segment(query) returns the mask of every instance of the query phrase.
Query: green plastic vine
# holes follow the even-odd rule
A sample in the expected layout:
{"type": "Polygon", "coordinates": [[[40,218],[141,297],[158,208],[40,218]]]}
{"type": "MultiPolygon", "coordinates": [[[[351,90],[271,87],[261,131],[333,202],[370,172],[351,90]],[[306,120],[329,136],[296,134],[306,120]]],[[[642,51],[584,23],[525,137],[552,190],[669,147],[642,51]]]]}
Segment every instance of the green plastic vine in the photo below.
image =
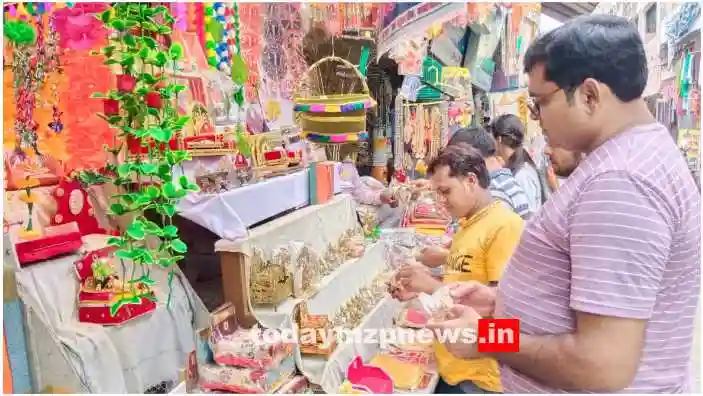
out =
{"type": "MultiPolygon", "coordinates": [[[[172,218],[176,212],[176,202],[190,192],[197,191],[198,187],[183,176],[175,180],[173,174],[174,167],[189,159],[189,152],[170,149],[169,144],[190,119],[179,115],[177,109],[178,94],[186,90],[185,86],[172,83],[165,76],[168,67],[175,69],[184,52],[178,43],[166,49],[154,38],[158,35],[170,35],[173,18],[165,6],[154,7],[143,3],[118,3],[98,16],[111,33],[108,44],[99,51],[105,58],[104,64],[119,66],[122,74],[118,76],[117,88],[105,93],[94,93],[93,98],[102,98],[105,103],[105,114],[100,114],[116,132],[113,146],[107,150],[117,158],[126,141],[137,141],[146,153],[128,156],[123,162],[108,163],[101,171],[83,171],[78,178],[85,184],[112,182],[123,191],[111,197],[109,214],[116,216],[129,215],[133,218],[121,236],[109,238],[109,245],[117,247],[115,254],[120,260],[130,260],[135,264],[131,276],[124,284],[130,286],[133,293],[139,292],[138,283],[150,285],[154,283],[150,276],[152,266],[156,265],[169,270],[169,305],[171,297],[171,281],[175,273],[177,263],[187,251],[187,246],[179,237],[178,229],[173,224],[172,218]],[[161,216],[161,224],[148,220],[145,214],[148,210],[161,216]],[[149,248],[146,242],[153,237],[158,238],[158,248],[149,248]],[[137,268],[141,271],[137,278],[137,268]]],[[[134,298],[117,302],[110,311],[114,314],[123,306],[134,302],[134,298]]]]}

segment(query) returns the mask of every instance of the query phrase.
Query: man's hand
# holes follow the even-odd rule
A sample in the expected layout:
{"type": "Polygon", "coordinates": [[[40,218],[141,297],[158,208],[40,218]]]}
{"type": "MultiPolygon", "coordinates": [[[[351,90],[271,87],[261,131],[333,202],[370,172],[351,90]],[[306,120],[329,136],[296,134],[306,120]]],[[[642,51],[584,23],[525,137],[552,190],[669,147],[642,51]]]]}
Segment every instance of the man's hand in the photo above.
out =
{"type": "Polygon", "coordinates": [[[395,278],[402,288],[403,290],[416,293],[422,293],[431,294],[442,286],[441,281],[434,277],[432,275],[427,267],[417,264],[412,264],[401,267],[398,271],[395,278]]]}
{"type": "Polygon", "coordinates": [[[455,303],[470,307],[482,316],[492,316],[495,310],[496,292],[495,288],[483,284],[475,281],[457,283],[450,286],[450,293],[455,303]]]}
{"type": "Polygon", "coordinates": [[[444,265],[446,262],[449,254],[447,250],[443,248],[436,246],[431,246],[426,248],[425,248],[417,258],[420,262],[426,266],[431,268],[435,268],[444,265]]]}
{"type": "MultiPolygon", "coordinates": [[[[443,320],[439,320],[431,318],[425,326],[437,332],[449,329],[464,329],[473,331],[475,335],[478,328],[478,321],[481,317],[475,310],[464,305],[453,305],[443,320]]],[[[462,359],[475,359],[482,356],[478,353],[476,342],[470,343],[463,337],[461,337],[453,342],[447,338],[444,344],[449,351],[455,356],[462,359]]]]}
{"type": "Polygon", "coordinates": [[[380,202],[383,204],[387,204],[392,207],[397,207],[398,203],[393,194],[392,190],[387,188],[380,193],[380,202]]]}

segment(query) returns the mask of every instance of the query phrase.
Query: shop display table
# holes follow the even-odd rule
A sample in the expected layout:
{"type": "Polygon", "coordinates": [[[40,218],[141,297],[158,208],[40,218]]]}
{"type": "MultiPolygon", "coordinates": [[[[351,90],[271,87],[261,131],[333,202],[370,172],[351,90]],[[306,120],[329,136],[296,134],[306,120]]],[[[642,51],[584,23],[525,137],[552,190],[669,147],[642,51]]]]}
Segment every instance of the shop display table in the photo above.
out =
{"type": "MultiPolygon", "coordinates": [[[[179,215],[207,229],[223,239],[234,240],[245,237],[249,227],[287,211],[309,205],[309,182],[308,169],[303,169],[294,173],[276,177],[263,181],[216,194],[189,194],[178,203],[177,209],[179,215]]],[[[338,173],[339,166],[337,164],[334,181],[334,192],[338,193],[340,189],[338,173]]]]}
{"type": "Polygon", "coordinates": [[[26,308],[28,319],[28,341],[34,356],[30,357],[35,368],[35,380],[40,390],[46,387],[72,387],[74,392],[103,393],[141,393],[162,382],[174,382],[187,359],[187,354],[194,349],[194,331],[208,325],[208,313],[184,277],[174,279],[170,306],[166,308],[168,276],[166,271],[154,265],[151,270],[151,277],[158,282],[155,291],[160,302],[155,311],[118,326],[104,326],[81,323],[77,320],[76,298],[79,285],[75,275],[74,262],[78,259],[78,255],[69,255],[33,265],[17,271],[18,293],[26,308]]]}

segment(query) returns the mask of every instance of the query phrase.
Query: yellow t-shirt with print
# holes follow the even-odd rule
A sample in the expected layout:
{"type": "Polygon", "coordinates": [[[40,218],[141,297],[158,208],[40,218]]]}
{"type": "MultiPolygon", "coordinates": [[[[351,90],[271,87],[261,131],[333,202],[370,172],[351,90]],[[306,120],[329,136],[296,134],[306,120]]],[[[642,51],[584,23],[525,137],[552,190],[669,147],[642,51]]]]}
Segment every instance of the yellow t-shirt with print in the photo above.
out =
{"type": "MultiPolygon", "coordinates": [[[[500,280],[506,263],[510,258],[519,241],[523,227],[523,219],[499,202],[495,202],[469,218],[460,219],[458,230],[454,236],[445,268],[444,283],[468,281],[476,281],[486,284],[500,280]]],[[[452,386],[464,381],[471,381],[482,389],[494,392],[503,392],[496,360],[488,358],[467,360],[457,358],[450,353],[443,344],[436,342],[435,348],[438,370],[443,380],[452,386]]]]}

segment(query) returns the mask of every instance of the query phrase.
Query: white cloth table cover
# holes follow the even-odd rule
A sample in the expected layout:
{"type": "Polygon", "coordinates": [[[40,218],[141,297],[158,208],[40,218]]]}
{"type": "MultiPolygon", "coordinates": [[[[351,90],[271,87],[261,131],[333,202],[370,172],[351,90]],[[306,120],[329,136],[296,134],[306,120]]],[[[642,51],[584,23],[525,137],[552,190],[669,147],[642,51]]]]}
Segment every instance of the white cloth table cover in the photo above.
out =
{"type": "MultiPolygon", "coordinates": [[[[152,267],[151,277],[158,282],[155,291],[160,302],[155,311],[118,326],[103,326],[92,324],[80,323],[77,318],[77,295],[79,287],[74,268],[78,255],[70,255],[27,267],[17,272],[18,293],[23,302],[31,308],[54,336],[84,384],[93,393],[141,393],[163,381],[177,380],[179,371],[186,365],[187,356],[195,347],[195,331],[208,325],[208,312],[183,275],[183,283],[174,278],[170,307],[164,306],[168,296],[166,271],[156,266],[152,267]]],[[[35,340],[35,346],[55,341],[50,340],[35,340]]]]}
{"type": "MultiPolygon", "coordinates": [[[[177,208],[181,216],[209,230],[221,238],[233,240],[247,236],[247,229],[255,224],[289,210],[309,205],[309,183],[308,168],[294,173],[277,177],[217,194],[211,194],[191,193],[179,202],[177,208]]],[[[341,164],[336,163],[333,181],[333,192],[337,194],[341,190],[339,172],[341,164]]]]}
{"type": "Polygon", "coordinates": [[[330,242],[337,242],[343,233],[358,224],[354,202],[349,194],[341,194],[334,197],[326,204],[309,206],[296,211],[250,230],[248,235],[236,240],[222,239],[215,243],[215,251],[240,252],[246,255],[251,255],[252,247],[258,247],[268,253],[293,241],[305,242],[317,252],[324,252],[330,242]]]}

